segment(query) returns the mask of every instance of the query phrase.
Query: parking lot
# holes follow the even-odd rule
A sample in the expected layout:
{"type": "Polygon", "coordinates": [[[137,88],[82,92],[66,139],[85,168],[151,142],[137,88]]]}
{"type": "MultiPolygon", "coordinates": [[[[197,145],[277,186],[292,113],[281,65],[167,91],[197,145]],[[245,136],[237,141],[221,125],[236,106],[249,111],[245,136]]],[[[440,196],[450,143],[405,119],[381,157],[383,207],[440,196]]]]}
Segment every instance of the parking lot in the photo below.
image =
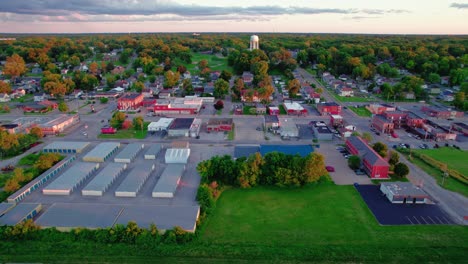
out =
{"type": "Polygon", "coordinates": [[[380,190],[378,185],[355,185],[356,188],[369,208],[375,216],[377,221],[382,225],[430,225],[435,224],[439,225],[446,224],[455,224],[446,213],[435,204],[392,204],[380,190]]]}

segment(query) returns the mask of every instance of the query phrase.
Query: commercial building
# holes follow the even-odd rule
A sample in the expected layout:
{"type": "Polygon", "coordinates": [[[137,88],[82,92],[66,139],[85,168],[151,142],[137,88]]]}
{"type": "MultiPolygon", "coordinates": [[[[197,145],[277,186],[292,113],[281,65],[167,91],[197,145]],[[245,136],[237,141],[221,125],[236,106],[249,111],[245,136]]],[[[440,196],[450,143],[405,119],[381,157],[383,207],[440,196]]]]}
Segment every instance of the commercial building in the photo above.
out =
{"type": "Polygon", "coordinates": [[[373,114],[383,114],[387,112],[391,112],[396,111],[396,107],[391,105],[385,104],[371,104],[365,107],[373,114]]]}
{"type": "Polygon", "coordinates": [[[281,137],[284,139],[296,138],[299,137],[299,131],[293,119],[292,118],[290,119],[284,118],[286,119],[280,119],[280,127],[279,132],[281,137]]]}
{"type": "Polygon", "coordinates": [[[123,163],[109,163],[105,168],[94,177],[92,181],[88,183],[88,184],[82,191],[82,196],[102,196],[112,184],[116,180],[117,180],[122,173],[127,168],[127,164],[123,163]]]}
{"type": "Polygon", "coordinates": [[[387,112],[383,113],[383,115],[387,120],[392,121],[394,125],[394,129],[398,129],[406,125],[407,118],[408,116],[408,112],[398,111],[390,111],[392,112],[387,112]]]}
{"type": "Polygon", "coordinates": [[[190,156],[190,149],[188,148],[170,148],[166,150],[165,157],[165,163],[170,164],[178,163],[181,164],[187,164],[188,160],[190,156]]]}
{"type": "Polygon", "coordinates": [[[13,226],[18,224],[29,219],[33,219],[41,210],[42,208],[42,204],[38,203],[19,203],[12,208],[7,211],[4,215],[0,217],[0,226],[5,225],[13,226]]]}
{"type": "Polygon", "coordinates": [[[171,137],[189,137],[190,135],[190,130],[195,120],[195,118],[176,118],[171,124],[168,129],[168,136],[171,137]]]}
{"type": "Polygon", "coordinates": [[[103,162],[106,160],[116,152],[120,146],[120,143],[109,142],[105,142],[103,143],[99,143],[94,149],[89,152],[83,157],[83,161],[92,162],[103,162]]]}
{"type": "Polygon", "coordinates": [[[200,109],[202,108],[203,100],[200,98],[194,97],[196,98],[175,98],[171,100],[164,99],[158,100],[154,106],[154,115],[177,114],[195,114],[199,113],[200,109]]]}
{"type": "Polygon", "coordinates": [[[330,115],[330,125],[334,127],[342,127],[344,124],[344,120],[342,116],[340,115],[330,115]]]}
{"type": "Polygon", "coordinates": [[[271,115],[279,115],[280,113],[279,107],[273,106],[269,106],[268,109],[268,114],[271,115]]]}
{"type": "Polygon", "coordinates": [[[312,129],[317,140],[324,141],[332,141],[334,136],[332,132],[325,123],[319,122],[314,122],[313,126],[312,124],[312,129]]]}
{"type": "Polygon", "coordinates": [[[388,178],[388,174],[389,166],[388,162],[385,160],[368,145],[364,140],[356,136],[352,136],[347,139],[346,144],[347,149],[352,155],[356,155],[360,157],[362,162],[362,166],[368,175],[373,179],[384,179],[388,178]]]}
{"type": "Polygon", "coordinates": [[[64,154],[75,153],[82,153],[85,148],[91,143],[89,142],[82,142],[62,141],[56,141],[47,145],[47,146],[43,148],[43,152],[46,153],[60,153],[64,154]]]}
{"type": "Polygon", "coordinates": [[[99,163],[94,163],[78,162],[42,190],[43,194],[48,195],[69,195],[80,185],[84,183],[99,167],[99,163]]]}
{"type": "Polygon", "coordinates": [[[386,134],[393,132],[394,128],[394,124],[392,120],[387,119],[384,115],[378,114],[376,115],[374,115],[372,119],[372,127],[374,128],[381,133],[388,133],[386,134]]]}
{"type": "Polygon", "coordinates": [[[185,170],[185,164],[169,164],[165,169],[162,174],[154,188],[152,192],[152,197],[157,198],[173,198],[175,194],[178,185],[183,174],[185,170]]]}
{"type": "Polygon", "coordinates": [[[318,112],[322,115],[340,115],[341,113],[341,106],[338,104],[334,102],[328,102],[326,103],[320,103],[316,105],[317,107],[318,112]]]}
{"type": "Polygon", "coordinates": [[[124,111],[137,110],[140,106],[144,98],[143,94],[133,93],[129,93],[125,94],[119,98],[117,103],[117,107],[119,110],[124,111]]]}
{"type": "Polygon", "coordinates": [[[409,182],[389,182],[387,183],[381,183],[380,188],[382,192],[388,199],[391,203],[410,204],[423,204],[427,203],[430,199],[429,195],[428,195],[421,189],[415,186],[409,182]]]}
{"type": "Polygon", "coordinates": [[[451,124],[452,131],[456,131],[464,135],[464,136],[468,136],[468,125],[464,123],[458,122],[451,124]]]}
{"type": "Polygon", "coordinates": [[[162,145],[160,144],[152,144],[150,148],[148,149],[144,155],[144,159],[156,159],[158,155],[162,148],[162,145]]]}
{"type": "Polygon", "coordinates": [[[80,119],[78,115],[61,115],[59,117],[44,123],[38,124],[38,126],[42,131],[44,135],[53,135],[61,133],[67,128],[71,126],[80,122],[80,119]]]}
{"type": "Polygon", "coordinates": [[[155,164],[151,163],[145,163],[136,167],[129,172],[127,176],[114,193],[116,197],[135,197],[151,174],[155,168],[155,164]]]}
{"type": "Polygon", "coordinates": [[[47,182],[64,169],[73,162],[76,158],[76,156],[71,156],[59,162],[51,168],[34,179],[24,186],[19,190],[14,193],[7,198],[8,203],[18,203],[32,192],[47,182]]]}
{"type": "Polygon", "coordinates": [[[464,112],[449,109],[449,108],[434,106],[424,106],[420,109],[429,116],[432,117],[439,118],[443,118],[447,119],[452,118],[460,118],[464,116],[464,112]]]}
{"type": "Polygon", "coordinates": [[[412,112],[407,112],[406,122],[406,126],[414,128],[418,128],[422,127],[426,120],[425,118],[419,116],[412,112]]]}
{"type": "Polygon", "coordinates": [[[231,131],[233,127],[233,119],[231,118],[210,118],[207,124],[207,131],[210,132],[227,131],[231,131]]]}
{"type": "Polygon", "coordinates": [[[128,145],[114,158],[114,162],[127,163],[131,163],[142,149],[144,148],[144,144],[140,143],[132,143],[128,145]]]}
{"type": "Polygon", "coordinates": [[[161,118],[156,122],[151,122],[148,126],[148,131],[152,132],[163,131],[167,131],[174,120],[174,118],[161,118]]]}
{"type": "Polygon", "coordinates": [[[296,102],[284,102],[283,105],[288,115],[305,115],[307,114],[307,110],[298,103],[296,102]]]}
{"type": "Polygon", "coordinates": [[[264,127],[267,129],[275,130],[279,129],[280,125],[279,119],[277,115],[265,115],[264,118],[264,127]]]}

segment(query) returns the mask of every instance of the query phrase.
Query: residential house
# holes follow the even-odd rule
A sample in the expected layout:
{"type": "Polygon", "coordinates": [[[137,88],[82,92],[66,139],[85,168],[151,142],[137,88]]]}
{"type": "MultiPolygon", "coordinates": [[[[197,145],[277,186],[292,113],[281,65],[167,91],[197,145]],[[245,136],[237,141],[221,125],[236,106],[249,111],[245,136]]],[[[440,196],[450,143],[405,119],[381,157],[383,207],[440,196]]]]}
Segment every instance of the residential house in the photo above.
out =
{"type": "Polygon", "coordinates": [[[40,102],[46,100],[47,96],[47,94],[42,92],[43,93],[38,93],[34,94],[34,102],[40,102]]]}
{"type": "Polygon", "coordinates": [[[260,98],[258,97],[258,93],[256,90],[248,89],[243,89],[241,92],[241,101],[244,102],[256,102],[256,103],[260,102],[260,98]]]}
{"type": "Polygon", "coordinates": [[[121,66],[117,66],[110,72],[114,75],[119,75],[123,73],[124,73],[125,69],[126,68],[121,66]]]}
{"type": "Polygon", "coordinates": [[[11,100],[10,96],[6,93],[2,93],[1,95],[0,93],[0,102],[9,102],[11,100]]]}
{"type": "Polygon", "coordinates": [[[339,96],[346,97],[350,97],[354,96],[354,92],[352,88],[345,86],[339,86],[337,89],[337,93],[339,96]]]}
{"type": "Polygon", "coordinates": [[[448,76],[442,76],[441,79],[440,84],[443,85],[449,85],[450,83],[450,77],[448,76]]]}
{"type": "Polygon", "coordinates": [[[346,143],[346,147],[352,155],[356,155],[360,157],[362,162],[362,166],[365,172],[369,175],[371,179],[388,179],[389,163],[385,160],[366,143],[362,138],[356,136],[352,136],[347,139],[346,143]]]}
{"type": "Polygon", "coordinates": [[[243,72],[242,77],[242,79],[245,85],[251,85],[253,81],[253,77],[254,77],[252,73],[248,72],[243,72]]]}
{"type": "Polygon", "coordinates": [[[34,67],[31,71],[32,74],[38,75],[43,73],[43,70],[42,69],[38,67],[34,67]]]}
{"type": "Polygon", "coordinates": [[[213,82],[209,82],[204,86],[203,93],[207,94],[214,95],[214,91],[215,89],[214,84],[213,82]]]}

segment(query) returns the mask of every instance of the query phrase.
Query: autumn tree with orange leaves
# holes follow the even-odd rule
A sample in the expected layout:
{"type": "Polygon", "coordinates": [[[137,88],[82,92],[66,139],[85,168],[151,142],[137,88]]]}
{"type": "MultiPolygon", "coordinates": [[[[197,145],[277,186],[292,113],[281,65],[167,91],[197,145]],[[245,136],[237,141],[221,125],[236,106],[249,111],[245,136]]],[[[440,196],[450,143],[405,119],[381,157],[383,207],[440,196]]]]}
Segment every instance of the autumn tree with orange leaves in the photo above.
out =
{"type": "Polygon", "coordinates": [[[27,70],[24,59],[20,56],[18,54],[14,54],[10,57],[7,57],[7,58],[3,71],[4,74],[9,76],[13,79],[14,79],[24,74],[27,70]]]}
{"type": "Polygon", "coordinates": [[[0,94],[7,93],[7,94],[11,93],[11,88],[10,84],[5,82],[2,80],[0,80],[0,94]]]}

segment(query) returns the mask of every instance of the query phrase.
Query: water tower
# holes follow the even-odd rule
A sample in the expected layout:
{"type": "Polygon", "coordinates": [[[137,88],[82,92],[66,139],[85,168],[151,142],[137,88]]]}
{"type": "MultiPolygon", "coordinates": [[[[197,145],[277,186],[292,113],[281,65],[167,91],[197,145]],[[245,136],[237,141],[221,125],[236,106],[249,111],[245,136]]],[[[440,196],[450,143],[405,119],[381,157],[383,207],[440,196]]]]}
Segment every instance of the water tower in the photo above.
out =
{"type": "Polygon", "coordinates": [[[249,48],[250,50],[259,49],[259,37],[256,35],[252,35],[250,38],[250,48],[249,48]]]}

